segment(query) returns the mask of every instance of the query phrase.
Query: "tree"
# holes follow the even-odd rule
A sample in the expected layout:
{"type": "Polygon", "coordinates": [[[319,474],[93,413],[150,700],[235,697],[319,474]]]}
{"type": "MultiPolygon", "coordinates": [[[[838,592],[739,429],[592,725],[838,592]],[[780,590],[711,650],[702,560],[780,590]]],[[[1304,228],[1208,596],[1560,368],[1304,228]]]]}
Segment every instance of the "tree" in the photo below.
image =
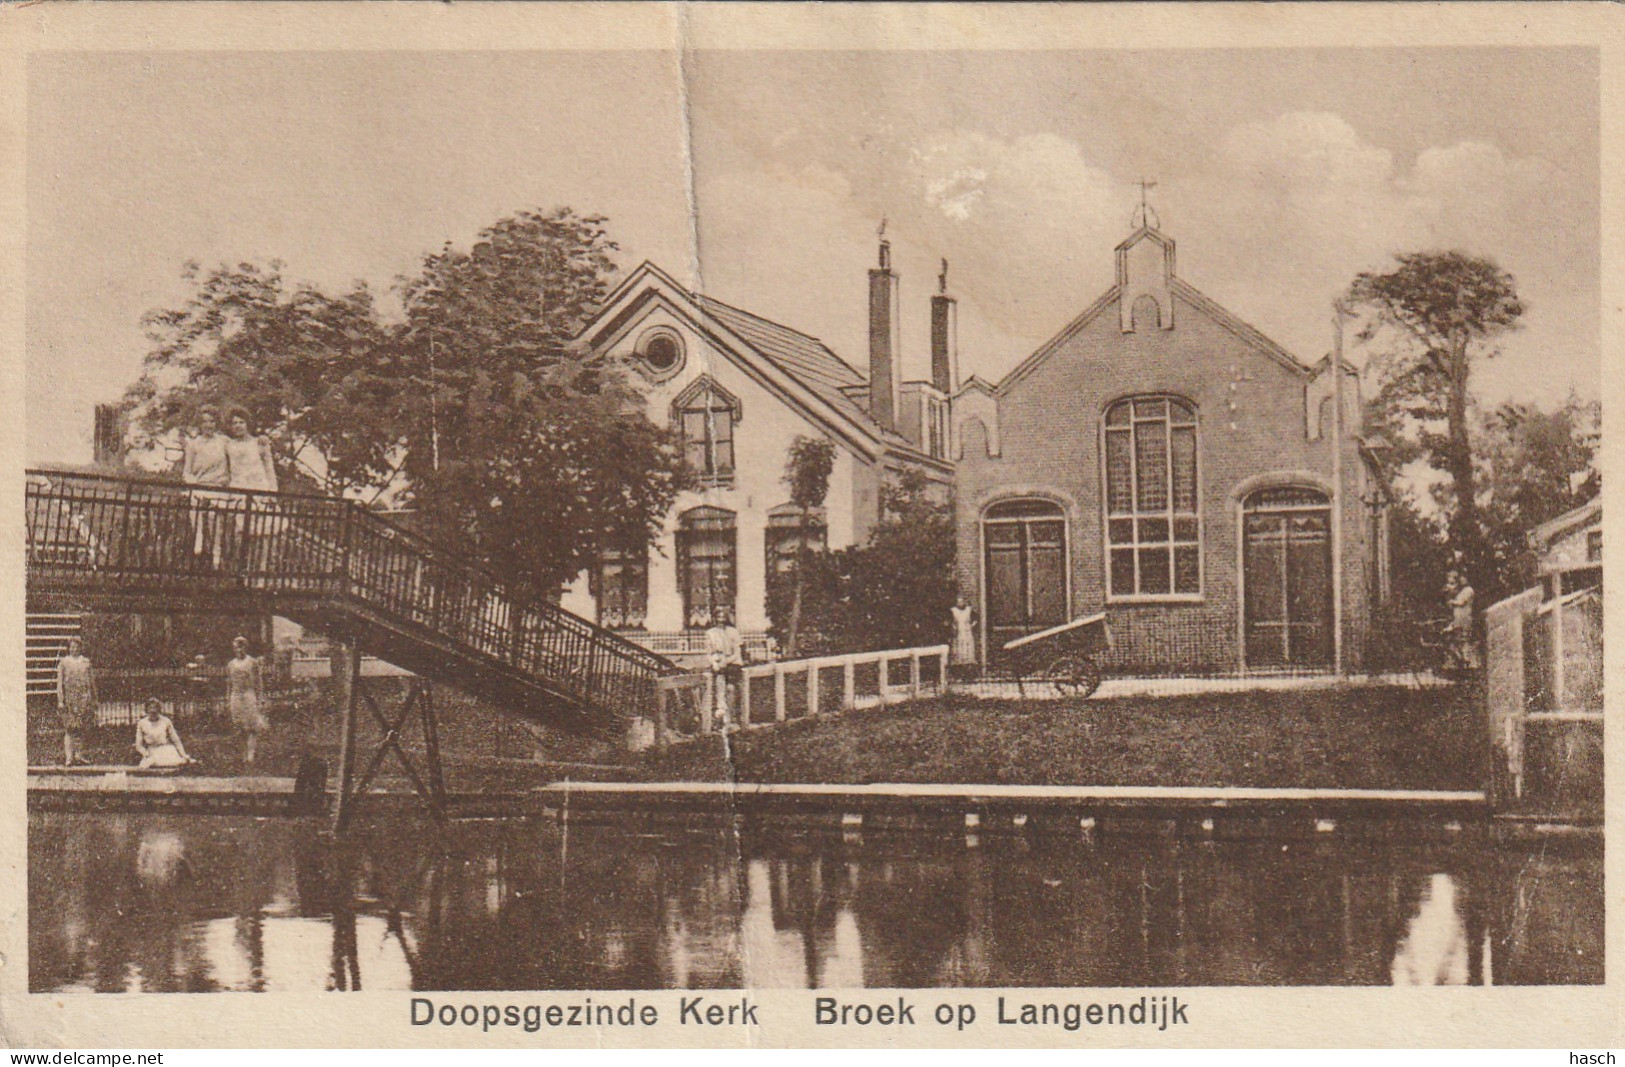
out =
{"type": "MultiPolygon", "coordinates": [[[[955,550],[952,505],[936,498],[935,491],[918,472],[908,472],[881,488],[881,517],[864,544],[836,551],[806,552],[799,565],[803,594],[797,654],[855,652],[941,644],[949,638],[955,591],[953,572],[955,550]]],[[[792,583],[769,577],[768,610],[782,639],[793,595],[792,583]]]]}
{"type": "Polygon", "coordinates": [[[395,435],[388,422],[392,388],[380,358],[387,336],[376,315],[372,294],[363,283],[334,298],[309,285],[289,285],[278,261],[265,268],[246,263],[204,271],[195,263],[187,264],[183,277],[197,286],[194,295],[179,307],[151,311],[142,319],[152,345],[139,378],[126,392],[123,404],[137,426],[160,437],[194,424],[201,407],[244,408],[258,431],[269,435],[284,484],[318,485],[336,491],[374,484],[388,472],[395,435]]]}
{"type": "Polygon", "coordinates": [[[1495,355],[1485,342],[1516,325],[1524,310],[1512,276],[1488,260],[1453,251],[1397,255],[1397,268],[1385,274],[1360,273],[1349,288],[1348,301],[1371,310],[1375,320],[1359,336],[1368,342],[1385,330],[1393,337],[1387,351],[1381,355],[1385,381],[1379,399],[1388,414],[1387,430],[1395,431],[1394,419],[1409,419],[1417,429],[1412,441],[1416,454],[1450,477],[1451,493],[1446,513],[1449,544],[1474,589],[1486,589],[1493,577],[1477,500],[1476,474],[1469,422],[1471,370],[1476,360],[1495,355]],[[1442,436],[1433,428],[1442,420],[1445,428],[1442,436]]]}
{"type": "Polygon", "coordinates": [[[854,551],[850,564],[850,594],[853,611],[852,632],[868,648],[918,647],[946,642],[951,634],[951,610],[956,598],[954,575],[955,546],[952,504],[935,498],[932,487],[918,471],[909,471],[881,490],[881,519],[862,548],[854,551]]]}
{"type": "Polygon", "coordinates": [[[633,370],[623,362],[591,353],[573,340],[609,291],[614,268],[604,220],[560,208],[548,213],[522,212],[484,229],[468,252],[448,247],[426,257],[417,276],[400,284],[407,317],[395,334],[393,377],[405,386],[398,395],[395,420],[401,429],[405,499],[422,514],[431,532],[462,547],[531,592],[552,598],[608,544],[648,546],[687,477],[670,432],[650,422],[633,370]]]}
{"type": "Polygon", "coordinates": [[[1600,404],[1583,402],[1572,394],[1563,405],[1549,413],[1523,403],[1506,403],[1485,417],[1477,438],[1479,495],[1486,532],[1486,551],[1493,564],[1488,603],[1532,585],[1538,577],[1535,561],[1527,541],[1527,533],[1537,526],[1594,498],[1600,491],[1600,476],[1595,464],[1600,437],[1600,404]]]}
{"type": "Polygon", "coordinates": [[[797,509],[797,547],[786,649],[787,655],[793,657],[797,654],[807,570],[809,566],[809,538],[816,513],[825,504],[836,455],[834,445],[826,439],[797,436],[791,443],[783,481],[790,490],[791,502],[797,509]]]}
{"type": "Polygon", "coordinates": [[[610,290],[615,249],[601,218],[560,208],[547,212],[522,212],[487,227],[466,252],[448,245],[424,258],[416,275],[399,281],[404,316],[384,323],[363,284],[338,297],[283,280],[280,263],[187,270],[198,291],[184,305],[145,317],[153,345],[141,377],[127,392],[126,403],[152,432],[179,432],[205,403],[245,407],[273,441],[280,468],[328,491],[376,499],[386,492],[417,513],[419,525],[501,573],[523,593],[552,598],[609,543],[647,546],[687,477],[669,432],[648,420],[635,374],[620,361],[590,353],[573,339],[610,290]]]}

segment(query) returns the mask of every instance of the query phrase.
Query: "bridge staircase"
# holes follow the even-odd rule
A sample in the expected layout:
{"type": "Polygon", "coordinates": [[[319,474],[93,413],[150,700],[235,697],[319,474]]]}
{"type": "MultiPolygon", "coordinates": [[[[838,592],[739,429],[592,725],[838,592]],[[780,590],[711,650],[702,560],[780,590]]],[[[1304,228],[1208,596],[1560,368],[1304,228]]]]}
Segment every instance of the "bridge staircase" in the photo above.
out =
{"type": "Polygon", "coordinates": [[[279,615],[337,638],[349,662],[336,687],[347,705],[339,803],[341,821],[348,813],[351,790],[364,791],[387,750],[395,753],[432,806],[443,797],[428,680],[443,681],[524,720],[567,732],[618,736],[633,717],[653,718],[663,680],[682,673],[671,661],[546,601],[523,596],[494,573],[442,543],[423,537],[351,501],[309,494],[203,489],[154,478],[36,469],[26,473],[27,611],[40,615],[99,612],[279,615]],[[359,660],[363,652],[394,663],[419,677],[398,714],[388,716],[359,680],[359,660]],[[356,719],[365,704],[385,734],[366,771],[357,776],[356,719]],[[414,714],[422,718],[430,767],[413,768],[398,741],[414,714]]]}

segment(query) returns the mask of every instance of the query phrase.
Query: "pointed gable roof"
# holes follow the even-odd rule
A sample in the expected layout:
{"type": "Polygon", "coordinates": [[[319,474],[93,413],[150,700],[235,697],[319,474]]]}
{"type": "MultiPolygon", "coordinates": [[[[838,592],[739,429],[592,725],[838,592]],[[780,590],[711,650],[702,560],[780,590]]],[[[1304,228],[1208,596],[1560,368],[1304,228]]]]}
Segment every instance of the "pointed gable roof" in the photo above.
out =
{"type": "Polygon", "coordinates": [[[1114,249],[1118,262],[1118,282],[1109,288],[1076,318],[1001,379],[995,388],[1001,395],[1030,374],[1057,350],[1089,326],[1124,296],[1126,283],[1123,273],[1123,253],[1145,239],[1155,242],[1167,256],[1168,290],[1171,296],[1184,303],[1261,354],[1301,376],[1310,377],[1311,369],[1270,338],[1172,273],[1172,241],[1155,228],[1142,225],[1114,249]]]}
{"type": "Polygon", "coordinates": [[[649,301],[659,301],[718,347],[732,354],[767,387],[837,436],[861,444],[872,457],[894,449],[924,456],[901,434],[882,428],[851,394],[864,395],[868,379],[817,338],[685,288],[653,264],[645,261],[617,287],[577,337],[592,347],[612,342],[649,301]]]}

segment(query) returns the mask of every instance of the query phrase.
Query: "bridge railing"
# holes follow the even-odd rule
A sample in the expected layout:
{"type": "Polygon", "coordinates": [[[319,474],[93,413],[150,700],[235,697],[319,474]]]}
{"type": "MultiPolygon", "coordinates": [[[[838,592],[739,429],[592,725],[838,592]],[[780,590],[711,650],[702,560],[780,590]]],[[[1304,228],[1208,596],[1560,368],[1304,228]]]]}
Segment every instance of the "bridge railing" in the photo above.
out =
{"type": "Polygon", "coordinates": [[[403,633],[435,638],[471,659],[528,675],[590,707],[647,714],[655,707],[655,679],[674,670],[667,660],[545,601],[524,598],[476,562],[345,500],[314,495],[203,488],[162,481],[73,472],[29,471],[26,493],[28,579],[68,593],[174,595],[178,603],[212,592],[237,596],[246,588],[259,593],[353,602],[403,633]]]}

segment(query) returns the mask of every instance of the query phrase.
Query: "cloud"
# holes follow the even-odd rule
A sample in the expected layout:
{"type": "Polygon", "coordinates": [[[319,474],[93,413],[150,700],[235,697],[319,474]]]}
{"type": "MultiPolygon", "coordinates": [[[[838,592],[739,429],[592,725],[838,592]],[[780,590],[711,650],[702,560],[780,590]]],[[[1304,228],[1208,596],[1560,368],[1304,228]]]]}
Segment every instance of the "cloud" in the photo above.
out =
{"type": "MultiPolygon", "coordinates": [[[[980,129],[962,128],[858,140],[851,151],[810,164],[789,145],[782,154],[760,153],[723,173],[701,169],[701,234],[707,284],[718,294],[825,338],[860,366],[866,351],[865,272],[873,265],[875,228],[883,216],[903,284],[905,352],[916,365],[924,359],[926,300],[942,258],[950,259],[966,371],[997,378],[1081,311],[1112,282],[1112,249],[1126,234],[1138,190],[1128,176],[1117,176],[1088,143],[1051,133],[1006,136],[980,129]]],[[[1179,241],[1181,275],[1307,360],[1319,358],[1330,346],[1330,306],[1358,271],[1386,268],[1396,252],[1449,246],[1492,257],[1516,275],[1531,310],[1528,329],[1510,338],[1481,379],[1488,390],[1516,389],[1523,350],[1566,361],[1554,379],[1595,392],[1595,320],[1574,284],[1573,232],[1528,224],[1541,211],[1554,166],[1477,139],[1428,147],[1408,160],[1366,137],[1339,114],[1296,110],[1220,132],[1209,155],[1164,171],[1152,198],[1167,231],[1179,241]]]]}
{"type": "Polygon", "coordinates": [[[1221,143],[1221,163],[1234,180],[1271,193],[1296,198],[1320,198],[1380,188],[1391,179],[1394,161],[1390,152],[1364,142],[1355,129],[1337,114],[1299,111],[1285,114],[1268,122],[1247,123],[1234,129],[1221,143]]]}

